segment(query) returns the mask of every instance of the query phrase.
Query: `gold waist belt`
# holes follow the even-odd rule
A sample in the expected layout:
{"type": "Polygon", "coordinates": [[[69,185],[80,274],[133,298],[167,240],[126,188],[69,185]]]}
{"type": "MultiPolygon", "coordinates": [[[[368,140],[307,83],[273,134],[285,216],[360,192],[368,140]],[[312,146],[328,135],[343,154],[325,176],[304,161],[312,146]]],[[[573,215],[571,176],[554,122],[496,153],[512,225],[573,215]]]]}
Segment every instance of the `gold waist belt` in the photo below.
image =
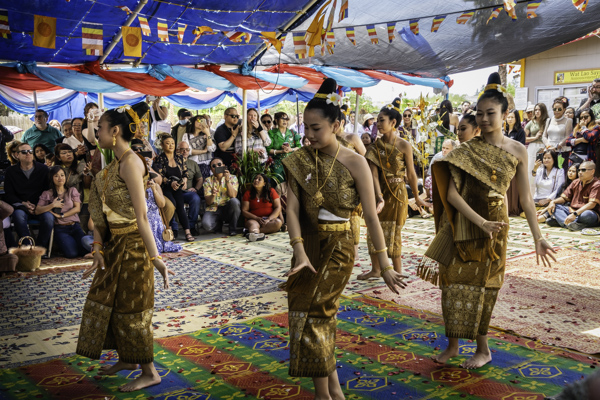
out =
{"type": "Polygon", "coordinates": [[[499,199],[499,200],[490,201],[489,204],[489,206],[495,207],[498,206],[502,206],[504,203],[504,201],[499,199]]]}
{"type": "Polygon", "coordinates": [[[318,228],[319,231],[328,231],[332,232],[341,231],[345,231],[350,230],[350,222],[348,221],[339,222],[335,222],[331,221],[333,222],[323,223],[319,223],[318,228]]]}
{"type": "Polygon", "coordinates": [[[402,177],[397,177],[395,178],[390,178],[387,180],[389,184],[390,183],[402,183],[404,182],[404,178],[402,177]]]}
{"type": "Polygon", "coordinates": [[[122,227],[110,227],[110,230],[113,235],[120,235],[138,231],[138,226],[136,222],[135,223],[122,227]]]}

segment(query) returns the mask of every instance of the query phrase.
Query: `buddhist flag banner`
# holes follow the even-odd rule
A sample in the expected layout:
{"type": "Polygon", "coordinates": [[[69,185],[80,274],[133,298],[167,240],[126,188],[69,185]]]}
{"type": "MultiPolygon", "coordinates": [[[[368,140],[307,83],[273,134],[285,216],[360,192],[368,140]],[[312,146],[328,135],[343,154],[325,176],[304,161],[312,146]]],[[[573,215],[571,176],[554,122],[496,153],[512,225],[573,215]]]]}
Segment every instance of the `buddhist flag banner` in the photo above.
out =
{"type": "Polygon", "coordinates": [[[323,31],[322,36],[321,34],[322,48],[322,54],[323,52],[323,47],[325,47],[326,37],[328,31],[332,30],[335,14],[335,9],[337,4],[337,0],[334,0],[333,6],[332,6],[327,20],[327,24],[323,31]]]}
{"type": "Polygon", "coordinates": [[[496,7],[492,12],[486,23],[486,25],[491,21],[497,19],[500,13],[503,9],[503,8],[501,5],[500,7],[496,7]]]}
{"type": "Polygon", "coordinates": [[[2,38],[9,39],[11,38],[11,36],[8,17],[8,11],[1,8],[0,13],[0,35],[2,38]]]}
{"type": "Polygon", "coordinates": [[[326,37],[326,46],[327,50],[330,54],[334,54],[335,42],[335,35],[333,30],[331,30],[327,32],[326,37]]]}
{"type": "Polygon", "coordinates": [[[437,32],[442,22],[445,20],[446,16],[447,15],[442,15],[444,16],[436,16],[433,20],[431,28],[431,32],[437,32]]]}
{"type": "Polygon", "coordinates": [[[85,51],[86,55],[90,55],[99,56],[103,55],[103,28],[102,24],[83,22],[82,25],[82,47],[85,51]]]}
{"type": "Polygon", "coordinates": [[[390,44],[391,43],[395,38],[394,32],[396,24],[397,23],[393,22],[391,23],[387,23],[388,39],[390,44]]]}
{"type": "Polygon", "coordinates": [[[237,43],[241,43],[243,39],[247,44],[251,40],[252,34],[246,32],[224,31],[223,30],[223,34],[231,41],[237,43]]]}
{"type": "Polygon", "coordinates": [[[472,12],[466,12],[460,15],[456,20],[457,24],[466,24],[474,15],[475,11],[470,11],[472,12]]]}
{"type": "Polygon", "coordinates": [[[157,25],[158,37],[161,42],[169,42],[168,33],[168,26],[166,23],[162,22],[158,22],[157,25]]]}
{"type": "Polygon", "coordinates": [[[119,8],[127,13],[127,15],[131,14],[131,10],[126,6],[118,6],[118,8],[119,8]]]}
{"type": "Polygon", "coordinates": [[[409,23],[410,29],[413,34],[418,35],[419,33],[419,19],[413,19],[415,20],[410,20],[409,23]]]}
{"type": "Polygon", "coordinates": [[[125,57],[141,57],[142,53],[142,37],[141,28],[135,27],[131,27],[123,26],[122,29],[123,49],[125,57]]]}
{"type": "Polygon", "coordinates": [[[182,44],[183,40],[184,33],[187,27],[187,25],[185,24],[178,24],[178,31],[177,35],[179,43],[182,44]]]}
{"type": "Polygon", "coordinates": [[[517,20],[517,17],[515,8],[515,4],[514,0],[504,0],[504,8],[506,12],[511,18],[513,21],[517,20]]]}
{"type": "Polygon", "coordinates": [[[573,4],[577,9],[583,13],[584,12],[585,12],[588,2],[588,0],[572,0],[573,4]]]}
{"type": "Polygon", "coordinates": [[[275,32],[261,32],[261,34],[260,38],[267,44],[267,48],[268,48],[272,45],[274,46],[279,54],[281,54],[282,44],[281,40],[280,40],[276,37],[277,33],[275,32]]]}
{"type": "Polygon", "coordinates": [[[192,32],[195,36],[194,41],[193,39],[192,45],[196,44],[197,41],[202,35],[209,34],[209,35],[216,34],[210,27],[206,26],[200,26],[202,27],[198,27],[192,32]]]}
{"type": "Polygon", "coordinates": [[[354,27],[346,27],[346,35],[351,42],[352,44],[356,46],[355,33],[354,27]]]}
{"type": "Polygon", "coordinates": [[[139,24],[140,22],[140,27],[144,36],[151,36],[151,32],[150,27],[148,21],[145,17],[138,16],[139,24]]]}
{"type": "Polygon", "coordinates": [[[339,14],[339,18],[338,22],[341,22],[343,19],[348,18],[348,4],[349,0],[342,0],[341,6],[339,14]]]}
{"type": "Polygon", "coordinates": [[[56,18],[36,15],[34,17],[34,32],[33,45],[39,47],[55,49],[56,29],[56,18]]]}
{"type": "Polygon", "coordinates": [[[294,45],[295,53],[296,58],[300,60],[306,58],[306,51],[305,32],[303,31],[301,32],[292,32],[294,45]]]}
{"type": "Polygon", "coordinates": [[[527,3],[527,11],[526,9],[527,17],[528,19],[532,19],[537,17],[536,11],[539,6],[541,5],[542,1],[543,0],[532,0],[527,3]]]}
{"type": "Polygon", "coordinates": [[[368,25],[366,26],[368,34],[372,44],[378,44],[378,39],[375,27],[374,25],[368,25]]]}

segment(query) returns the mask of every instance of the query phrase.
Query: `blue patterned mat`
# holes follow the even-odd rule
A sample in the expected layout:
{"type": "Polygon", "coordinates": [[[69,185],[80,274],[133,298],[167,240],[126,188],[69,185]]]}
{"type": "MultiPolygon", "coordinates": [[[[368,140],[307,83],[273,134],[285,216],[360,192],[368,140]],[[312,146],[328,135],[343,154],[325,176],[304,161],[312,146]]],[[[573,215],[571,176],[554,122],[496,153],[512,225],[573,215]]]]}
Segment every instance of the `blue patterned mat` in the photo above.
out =
{"type": "MultiPolygon", "coordinates": [[[[91,279],[81,280],[82,271],[64,272],[66,273],[26,276],[0,280],[0,336],[8,335],[76,325],[80,323],[81,311],[91,283],[91,279]]],[[[170,287],[167,291],[163,289],[162,277],[155,270],[155,310],[159,311],[168,308],[180,308],[261,294],[276,291],[281,280],[203,257],[194,255],[167,261],[168,267],[175,271],[176,275],[170,277],[170,287]]]]}

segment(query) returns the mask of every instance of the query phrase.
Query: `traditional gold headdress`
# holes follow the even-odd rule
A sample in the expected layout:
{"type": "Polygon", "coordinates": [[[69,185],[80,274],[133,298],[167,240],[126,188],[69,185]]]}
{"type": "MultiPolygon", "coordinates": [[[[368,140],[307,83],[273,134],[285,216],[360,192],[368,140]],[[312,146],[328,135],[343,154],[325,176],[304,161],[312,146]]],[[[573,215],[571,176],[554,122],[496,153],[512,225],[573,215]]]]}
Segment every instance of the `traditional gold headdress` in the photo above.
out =
{"type": "Polygon", "coordinates": [[[480,98],[483,94],[484,93],[489,90],[496,90],[501,93],[505,97],[507,97],[508,92],[506,88],[500,85],[500,84],[493,83],[485,86],[484,90],[479,94],[479,96],[480,98]]]}
{"type": "Polygon", "coordinates": [[[393,109],[397,111],[402,114],[402,111],[397,107],[392,104],[389,104],[384,107],[391,110],[393,109]]]}
{"type": "Polygon", "coordinates": [[[316,99],[325,100],[327,104],[332,104],[338,107],[341,99],[341,96],[334,92],[329,94],[325,93],[316,93],[314,97],[316,99]]]}
{"type": "Polygon", "coordinates": [[[116,111],[120,113],[127,112],[134,122],[129,124],[129,128],[131,132],[135,134],[139,128],[142,122],[136,112],[132,109],[130,105],[123,105],[125,106],[118,107],[117,106],[116,111]]]}

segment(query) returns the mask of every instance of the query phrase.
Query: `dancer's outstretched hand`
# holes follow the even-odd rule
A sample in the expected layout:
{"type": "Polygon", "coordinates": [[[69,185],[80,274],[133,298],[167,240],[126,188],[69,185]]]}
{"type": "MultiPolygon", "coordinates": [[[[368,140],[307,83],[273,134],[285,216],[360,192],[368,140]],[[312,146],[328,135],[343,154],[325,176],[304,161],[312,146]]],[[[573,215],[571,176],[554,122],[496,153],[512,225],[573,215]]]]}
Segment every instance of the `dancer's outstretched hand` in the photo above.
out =
{"type": "Polygon", "coordinates": [[[480,227],[485,233],[489,235],[490,239],[493,239],[493,234],[496,233],[500,232],[500,231],[503,227],[508,225],[508,224],[504,222],[492,221],[485,221],[480,227]]]}
{"type": "Polygon", "coordinates": [[[289,271],[285,274],[284,273],[284,277],[288,277],[295,274],[299,272],[304,268],[308,268],[315,274],[317,273],[307,256],[305,254],[298,257],[296,257],[296,259],[295,266],[289,271]]]}
{"type": "Polygon", "coordinates": [[[403,289],[407,287],[407,283],[403,280],[408,279],[408,276],[401,274],[391,269],[385,272],[382,276],[386,284],[394,293],[399,294],[397,287],[403,289]]]}
{"type": "Polygon", "coordinates": [[[537,265],[539,265],[540,257],[544,266],[551,267],[550,258],[556,262],[556,259],[552,253],[556,254],[556,253],[550,244],[549,244],[543,239],[536,241],[536,259],[537,265]]]}
{"type": "Polygon", "coordinates": [[[106,268],[105,267],[103,254],[99,252],[101,251],[96,251],[94,254],[93,258],[93,262],[91,266],[85,269],[83,275],[82,274],[82,279],[86,279],[99,267],[102,269],[106,268]]]}
{"type": "Polygon", "coordinates": [[[174,275],[175,275],[175,272],[167,268],[165,263],[164,263],[162,259],[156,258],[152,261],[154,266],[158,271],[159,271],[163,278],[164,284],[164,288],[167,289],[169,288],[169,274],[174,275]]]}

